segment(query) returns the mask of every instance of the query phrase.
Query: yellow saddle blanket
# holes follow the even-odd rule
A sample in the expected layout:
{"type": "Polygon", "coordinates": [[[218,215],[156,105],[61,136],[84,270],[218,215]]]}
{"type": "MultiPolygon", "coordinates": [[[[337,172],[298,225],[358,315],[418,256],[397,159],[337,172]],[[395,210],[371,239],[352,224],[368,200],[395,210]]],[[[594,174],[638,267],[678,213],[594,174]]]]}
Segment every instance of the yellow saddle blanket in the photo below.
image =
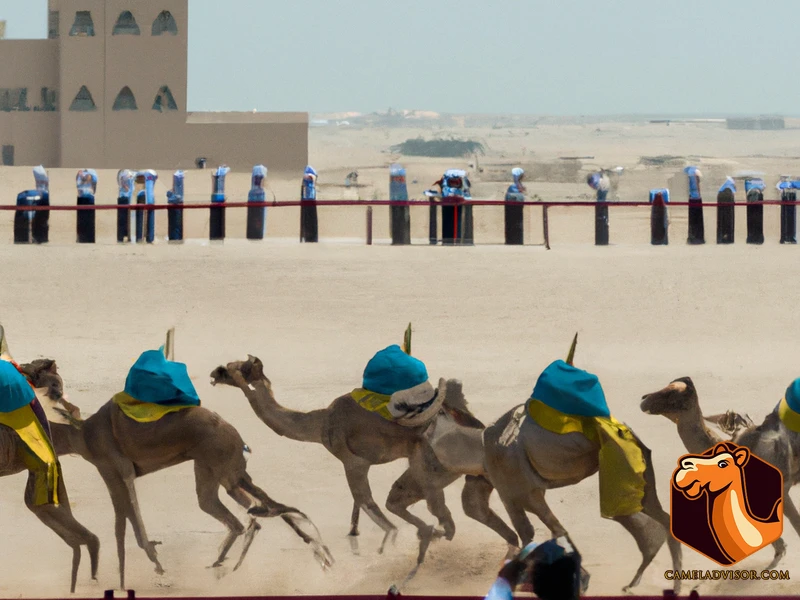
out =
{"type": "Polygon", "coordinates": [[[352,390],[351,395],[356,402],[363,408],[371,412],[375,412],[385,419],[394,422],[395,418],[391,413],[388,408],[392,396],[380,394],[361,388],[352,390]]]}
{"type": "Polygon", "coordinates": [[[599,460],[599,486],[601,515],[605,518],[630,515],[641,511],[645,485],[644,473],[646,465],[643,453],[628,427],[613,417],[589,417],[568,415],[552,408],[538,400],[532,398],[527,401],[527,415],[542,427],[554,433],[561,434],[577,432],[600,445],[599,460]]]}
{"type": "Polygon", "coordinates": [[[9,413],[0,413],[0,423],[14,430],[32,453],[25,456],[25,463],[28,469],[34,473],[34,496],[33,501],[35,505],[53,504],[58,505],[58,485],[60,474],[60,466],[53,446],[45,430],[29,404],[9,413]]]}
{"type": "Polygon", "coordinates": [[[126,416],[138,422],[145,423],[154,422],[159,420],[167,414],[194,407],[196,405],[162,405],[154,403],[141,402],[124,392],[119,392],[111,399],[119,407],[126,416]]]}

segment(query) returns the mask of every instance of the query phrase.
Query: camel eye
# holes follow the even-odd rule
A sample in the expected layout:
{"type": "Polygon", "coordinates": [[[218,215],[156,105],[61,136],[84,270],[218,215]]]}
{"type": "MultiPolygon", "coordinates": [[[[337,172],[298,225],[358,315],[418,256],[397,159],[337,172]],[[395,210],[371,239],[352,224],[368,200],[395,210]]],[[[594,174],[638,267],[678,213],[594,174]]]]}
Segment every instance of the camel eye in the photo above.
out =
{"type": "Polygon", "coordinates": [[[719,462],[718,465],[720,468],[724,468],[728,466],[728,461],[724,460],[723,460],[719,462]]]}

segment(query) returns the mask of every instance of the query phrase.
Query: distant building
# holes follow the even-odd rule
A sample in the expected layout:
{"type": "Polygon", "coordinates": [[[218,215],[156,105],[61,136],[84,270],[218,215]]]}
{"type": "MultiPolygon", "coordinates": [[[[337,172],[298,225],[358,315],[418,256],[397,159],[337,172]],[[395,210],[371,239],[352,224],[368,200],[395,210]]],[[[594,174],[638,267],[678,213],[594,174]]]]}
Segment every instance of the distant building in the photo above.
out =
{"type": "Polygon", "coordinates": [[[776,130],[785,129],[785,122],[783,117],[777,116],[762,116],[754,118],[730,118],[726,119],[726,124],[728,129],[743,130],[776,130]]]}
{"type": "Polygon", "coordinates": [[[209,167],[224,163],[235,169],[248,169],[263,162],[272,173],[301,173],[308,162],[308,112],[270,113],[187,113],[188,0],[49,0],[48,40],[0,40],[0,137],[2,164],[55,167],[188,169],[196,165],[199,158],[205,158],[209,167]]]}

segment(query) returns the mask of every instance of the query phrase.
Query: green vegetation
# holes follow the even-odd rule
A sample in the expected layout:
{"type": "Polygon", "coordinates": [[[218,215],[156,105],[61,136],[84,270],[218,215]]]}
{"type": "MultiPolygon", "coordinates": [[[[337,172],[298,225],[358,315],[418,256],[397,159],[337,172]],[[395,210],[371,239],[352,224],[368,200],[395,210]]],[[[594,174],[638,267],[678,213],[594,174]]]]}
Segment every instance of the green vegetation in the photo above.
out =
{"type": "Polygon", "coordinates": [[[446,158],[455,158],[462,157],[479,153],[484,154],[484,148],[483,144],[474,140],[463,140],[454,138],[426,140],[420,137],[412,139],[409,139],[402,143],[391,147],[392,152],[398,153],[408,156],[416,156],[446,158]]]}

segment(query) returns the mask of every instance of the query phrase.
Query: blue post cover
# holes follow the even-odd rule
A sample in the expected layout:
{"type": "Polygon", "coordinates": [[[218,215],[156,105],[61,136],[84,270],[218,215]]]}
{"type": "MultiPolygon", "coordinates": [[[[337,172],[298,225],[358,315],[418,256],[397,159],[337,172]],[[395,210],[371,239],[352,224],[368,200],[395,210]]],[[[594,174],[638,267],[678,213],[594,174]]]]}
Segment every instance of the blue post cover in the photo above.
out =
{"type": "Polygon", "coordinates": [[[698,168],[694,166],[688,166],[684,170],[688,177],[689,187],[689,200],[701,200],[700,183],[701,174],[698,168]]]}
{"type": "Polygon", "coordinates": [[[230,168],[225,165],[222,165],[212,172],[212,191],[211,202],[225,202],[225,180],[227,175],[230,171],[230,168]]]}
{"type": "Polygon", "coordinates": [[[659,189],[651,189],[649,193],[649,203],[653,203],[656,195],[660,193],[665,203],[669,203],[669,189],[665,188],[661,188],[659,189]]]}
{"type": "Polygon", "coordinates": [[[168,204],[182,204],[184,196],[184,183],[185,173],[181,170],[176,170],[173,175],[173,189],[167,192],[168,204]]]}
{"type": "Polygon", "coordinates": [[[719,193],[727,189],[731,191],[735,194],[737,190],[735,182],[733,178],[727,176],[726,180],[720,188],[719,193]]]}
{"type": "Polygon", "coordinates": [[[124,391],[136,400],[163,405],[200,405],[200,399],[189,377],[186,365],[178,362],[168,361],[161,350],[150,350],[142,353],[130,370],[126,379],[124,391]]]}
{"type": "Polygon", "coordinates": [[[383,395],[391,395],[398,391],[409,389],[428,381],[428,373],[423,362],[407,354],[397,345],[392,345],[378,352],[368,363],[363,374],[362,388],[383,395]]]}
{"type": "Polygon", "coordinates": [[[745,180],[745,191],[748,192],[752,189],[763,191],[766,187],[763,179],[759,178],[749,178],[745,180]]]}
{"type": "Polygon", "coordinates": [[[35,393],[26,379],[16,368],[12,363],[5,360],[0,360],[0,412],[5,413],[9,413],[19,409],[31,403],[35,398],[35,393]]]}
{"type": "Polygon", "coordinates": [[[93,197],[96,191],[97,181],[97,172],[93,169],[83,169],[78,171],[76,178],[76,184],[79,197],[93,197]]]}
{"type": "Polygon", "coordinates": [[[36,190],[41,193],[49,193],[49,177],[45,169],[42,165],[34,167],[33,172],[34,177],[36,190]]]}
{"type": "Polygon", "coordinates": [[[305,169],[304,174],[301,191],[301,200],[316,200],[316,181],[318,176],[316,171],[312,166],[308,165],[305,169]]]}
{"type": "Polygon", "coordinates": [[[117,180],[119,189],[118,198],[125,198],[131,200],[134,190],[135,173],[128,169],[123,169],[118,172],[117,180]]]}
{"type": "Polygon", "coordinates": [[[538,378],[531,397],[554,409],[569,415],[591,417],[610,417],[610,413],[602,387],[597,376],[572,366],[561,360],[556,360],[547,367],[538,378]]]}
{"type": "Polygon", "coordinates": [[[406,170],[399,164],[396,163],[391,165],[390,170],[390,200],[401,201],[408,201],[408,194],[406,178],[406,170]]]}

